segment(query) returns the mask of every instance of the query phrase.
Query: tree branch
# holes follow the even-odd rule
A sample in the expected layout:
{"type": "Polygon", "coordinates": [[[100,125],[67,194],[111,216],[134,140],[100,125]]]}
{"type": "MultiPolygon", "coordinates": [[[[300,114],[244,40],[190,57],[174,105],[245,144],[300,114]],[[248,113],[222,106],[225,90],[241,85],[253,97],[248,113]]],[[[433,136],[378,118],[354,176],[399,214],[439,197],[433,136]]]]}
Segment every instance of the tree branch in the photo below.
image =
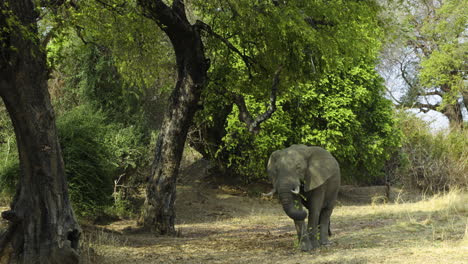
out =
{"type": "Polygon", "coordinates": [[[421,103],[416,103],[415,102],[414,107],[419,109],[422,112],[426,113],[430,111],[431,110],[437,111],[437,109],[440,105],[439,104],[435,104],[421,103]]]}
{"type": "Polygon", "coordinates": [[[184,1],[182,0],[174,0],[172,5],[172,9],[175,13],[179,15],[181,19],[182,19],[186,22],[189,23],[189,22],[187,18],[184,1]]]}
{"type": "Polygon", "coordinates": [[[203,30],[211,35],[216,38],[220,40],[232,51],[239,55],[249,70],[249,75],[251,75],[250,72],[250,67],[257,63],[252,58],[244,54],[240,51],[228,40],[215,32],[212,29],[209,25],[199,20],[197,20],[195,24],[195,26],[203,30]]]}
{"type": "Polygon", "coordinates": [[[318,26],[334,26],[334,23],[322,20],[317,20],[310,17],[308,17],[303,20],[308,23],[312,28],[317,29],[318,29],[318,26]]]}
{"type": "Polygon", "coordinates": [[[428,92],[418,93],[418,96],[427,96],[436,95],[442,97],[443,97],[443,93],[439,91],[430,91],[432,92],[428,92]]]}
{"type": "Polygon", "coordinates": [[[406,84],[412,89],[414,89],[414,85],[413,84],[409,79],[407,75],[407,70],[406,72],[407,65],[405,64],[401,61],[399,61],[400,67],[400,69],[401,75],[406,84]]]}
{"type": "Polygon", "coordinates": [[[388,88],[385,84],[385,87],[384,85],[385,89],[392,99],[393,100],[396,102],[397,106],[399,106],[403,104],[403,102],[398,100],[393,94],[391,90],[390,92],[390,88],[389,90],[388,88]]]}
{"type": "Polygon", "coordinates": [[[282,66],[280,66],[276,72],[273,79],[273,83],[271,88],[270,101],[269,105],[266,111],[262,114],[258,116],[254,119],[248,109],[246,105],[244,97],[241,95],[235,95],[235,102],[239,109],[239,119],[246,124],[249,132],[256,133],[260,130],[260,124],[267,120],[276,110],[276,103],[277,93],[279,82],[279,76],[282,70],[282,66]]]}

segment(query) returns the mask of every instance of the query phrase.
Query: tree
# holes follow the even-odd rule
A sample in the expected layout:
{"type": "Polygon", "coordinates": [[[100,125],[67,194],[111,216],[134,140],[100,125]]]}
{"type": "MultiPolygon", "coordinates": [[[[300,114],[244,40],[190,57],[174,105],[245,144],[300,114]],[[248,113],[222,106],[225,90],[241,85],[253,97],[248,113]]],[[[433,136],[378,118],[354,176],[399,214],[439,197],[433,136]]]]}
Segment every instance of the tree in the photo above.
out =
{"type": "MultiPolygon", "coordinates": [[[[162,234],[175,234],[174,226],[175,214],[174,208],[176,179],[183,150],[189,129],[196,111],[200,108],[199,104],[201,94],[207,83],[207,72],[210,65],[209,61],[205,56],[205,50],[200,31],[205,31],[218,37],[208,25],[198,20],[193,24],[189,22],[185,7],[184,0],[174,0],[171,6],[166,5],[163,1],[157,1],[137,0],[138,4],[142,7],[144,15],[156,22],[160,29],[164,31],[170,40],[175,53],[177,70],[177,82],[172,92],[157,141],[154,161],[146,190],[146,198],[141,220],[143,227],[162,234]]],[[[246,112],[245,119],[249,124],[254,131],[258,125],[271,115],[274,110],[273,107],[263,115],[254,119],[246,112]]],[[[237,50],[225,39],[221,39],[231,50],[237,50]]],[[[274,82],[273,88],[277,87],[279,69],[274,82]]],[[[271,97],[274,102],[275,98],[274,92],[271,97]]],[[[242,102],[242,97],[237,98],[242,102]]]]}
{"type": "Polygon", "coordinates": [[[207,71],[209,67],[209,63],[205,56],[204,46],[201,37],[201,29],[198,24],[191,24],[187,17],[183,0],[174,0],[171,7],[161,1],[138,0],[138,4],[142,7],[145,16],[153,20],[168,36],[173,46],[175,52],[177,68],[177,81],[172,92],[157,141],[154,160],[146,189],[146,197],[141,219],[141,223],[144,228],[163,234],[175,234],[175,211],[174,206],[176,191],[176,179],[188,131],[197,108],[201,92],[207,81],[207,71]]]}
{"type": "Polygon", "coordinates": [[[404,95],[397,99],[397,103],[405,107],[419,108],[423,113],[431,110],[438,111],[447,117],[451,126],[463,127],[463,108],[468,107],[466,83],[466,51],[467,47],[466,38],[467,7],[465,2],[460,0],[446,1],[434,0],[422,0],[412,1],[408,0],[397,6],[391,6],[387,7],[394,19],[389,21],[396,24],[390,35],[392,40],[387,47],[384,62],[388,64],[386,71],[396,69],[404,84],[404,95]]]}
{"type": "Polygon", "coordinates": [[[383,96],[383,88],[380,78],[373,69],[376,62],[383,34],[377,15],[379,8],[374,1],[280,1],[274,4],[269,1],[202,1],[197,7],[204,21],[212,26],[213,30],[232,43],[239,52],[235,52],[215,39],[207,42],[207,52],[211,60],[210,81],[202,96],[202,109],[197,114],[190,138],[191,144],[207,158],[216,162],[219,174],[248,181],[265,177],[265,162],[272,151],[297,143],[322,146],[337,156],[345,169],[348,182],[373,183],[384,181],[381,170],[392,149],[399,144],[398,132],[392,129],[393,121],[391,105],[383,96]],[[255,135],[250,134],[238,118],[247,107],[253,116],[258,116],[268,108],[268,96],[272,73],[278,65],[282,65],[281,80],[277,98],[277,111],[264,123],[261,131],[255,135]],[[245,98],[246,107],[236,101],[239,94],[245,98]]]}
{"type": "MultiPolygon", "coordinates": [[[[80,227],[76,221],[69,200],[62,156],[56,130],[54,113],[47,88],[48,71],[44,52],[41,48],[37,26],[39,15],[32,0],[1,0],[0,5],[1,9],[0,18],[0,93],[10,116],[16,134],[21,170],[17,193],[11,205],[11,210],[2,213],[2,217],[10,222],[7,231],[0,236],[0,260],[5,263],[78,263],[79,259],[78,251],[79,247],[80,227]]],[[[49,4],[59,5],[61,1],[49,1],[49,4]]]]}

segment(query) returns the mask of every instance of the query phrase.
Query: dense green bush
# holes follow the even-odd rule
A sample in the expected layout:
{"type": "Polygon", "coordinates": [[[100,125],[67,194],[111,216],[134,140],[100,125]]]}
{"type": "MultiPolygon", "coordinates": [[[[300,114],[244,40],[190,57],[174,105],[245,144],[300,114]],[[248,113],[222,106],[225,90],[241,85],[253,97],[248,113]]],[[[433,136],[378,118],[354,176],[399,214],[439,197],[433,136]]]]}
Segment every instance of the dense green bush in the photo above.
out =
{"type": "MultiPolygon", "coordinates": [[[[254,135],[247,131],[246,127],[238,118],[238,108],[234,106],[226,121],[225,134],[212,158],[219,160],[218,164],[226,164],[225,173],[231,173],[236,177],[241,177],[245,182],[266,177],[265,169],[269,154],[275,150],[299,143],[324,147],[333,153],[341,163],[343,178],[346,183],[363,184],[385,184],[384,166],[389,157],[400,145],[401,132],[394,126],[394,118],[391,102],[383,97],[382,80],[372,68],[363,64],[355,67],[348,71],[325,74],[322,78],[301,85],[278,97],[278,108],[271,118],[264,123],[260,132],[254,135]]],[[[209,124],[211,118],[221,111],[220,100],[212,102],[217,106],[206,106],[212,101],[206,101],[202,113],[209,124]]],[[[256,115],[265,111],[266,107],[264,103],[247,96],[247,104],[251,112],[256,115]]]]}
{"type": "Polygon", "coordinates": [[[143,141],[143,135],[134,127],[123,127],[119,124],[112,123],[108,125],[105,114],[88,105],[82,105],[66,113],[58,120],[57,125],[62,146],[71,199],[78,214],[84,216],[95,214],[111,204],[114,187],[114,181],[121,176],[127,176],[133,173],[135,168],[145,161],[146,154],[143,141]]]}
{"type": "MultiPolygon", "coordinates": [[[[143,136],[136,127],[123,127],[119,124],[108,123],[106,116],[102,111],[96,111],[92,105],[83,105],[74,108],[60,116],[57,120],[57,128],[65,165],[65,169],[68,181],[70,197],[77,215],[84,217],[91,217],[102,213],[106,207],[112,205],[113,200],[112,196],[114,189],[114,180],[123,175],[128,178],[130,174],[134,174],[137,166],[147,163],[146,156],[146,149],[143,142],[143,136]]],[[[13,195],[19,171],[16,148],[11,152],[1,151],[2,159],[9,161],[0,165],[0,188],[6,195],[13,195]]]]}
{"type": "Polygon", "coordinates": [[[96,111],[88,106],[81,106],[75,108],[61,116],[57,121],[57,125],[68,182],[70,196],[76,213],[81,216],[90,216],[100,211],[106,206],[112,203],[111,197],[113,190],[112,176],[117,168],[111,148],[107,142],[108,141],[110,126],[106,125],[105,118],[102,112],[96,111]]]}
{"type": "Polygon", "coordinates": [[[446,190],[452,188],[468,188],[468,130],[454,129],[447,131],[432,132],[428,124],[411,113],[403,112],[398,113],[399,120],[398,124],[404,133],[403,142],[403,146],[398,154],[399,166],[395,171],[395,183],[429,192],[437,192],[446,190]]]}

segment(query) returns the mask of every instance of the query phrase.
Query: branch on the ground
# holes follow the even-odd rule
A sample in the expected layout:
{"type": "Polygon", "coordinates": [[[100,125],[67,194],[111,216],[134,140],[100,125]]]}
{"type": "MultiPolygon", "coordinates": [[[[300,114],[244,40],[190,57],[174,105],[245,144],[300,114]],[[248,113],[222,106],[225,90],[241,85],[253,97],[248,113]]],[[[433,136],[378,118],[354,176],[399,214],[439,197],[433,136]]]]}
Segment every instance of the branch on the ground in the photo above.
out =
{"type": "Polygon", "coordinates": [[[248,109],[246,105],[244,97],[241,95],[234,95],[235,102],[239,109],[239,119],[246,124],[249,132],[253,133],[257,133],[260,129],[260,124],[270,118],[272,114],[276,111],[276,103],[277,93],[279,82],[279,76],[282,70],[282,66],[280,66],[276,72],[273,79],[273,83],[271,88],[270,101],[269,105],[266,111],[262,114],[258,116],[254,119],[248,109]]]}

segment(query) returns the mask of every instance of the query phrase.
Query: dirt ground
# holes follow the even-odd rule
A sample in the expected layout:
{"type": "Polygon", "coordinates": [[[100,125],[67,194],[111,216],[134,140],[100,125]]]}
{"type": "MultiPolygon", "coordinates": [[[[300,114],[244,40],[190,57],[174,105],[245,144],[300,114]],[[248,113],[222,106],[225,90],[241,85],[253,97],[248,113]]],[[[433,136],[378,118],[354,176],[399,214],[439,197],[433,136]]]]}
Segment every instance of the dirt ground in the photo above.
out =
{"type": "Polygon", "coordinates": [[[135,220],[123,220],[86,232],[84,242],[94,250],[87,252],[89,259],[92,263],[126,264],[133,263],[286,263],[305,263],[468,263],[468,193],[453,192],[444,196],[425,198],[421,196],[418,202],[407,202],[402,198],[390,203],[386,203],[380,199],[376,199],[377,203],[357,203],[347,200],[341,200],[332,217],[332,245],[309,252],[302,252],[298,249],[293,222],[285,215],[276,199],[265,199],[259,194],[269,186],[248,186],[244,189],[209,184],[202,171],[192,168],[189,173],[183,171],[177,191],[177,223],[178,237],[164,237],[138,232],[135,220]]]}
{"type": "Polygon", "coordinates": [[[363,263],[468,263],[468,193],[457,191],[442,196],[422,198],[417,202],[407,202],[402,198],[390,203],[379,199],[369,203],[353,203],[353,201],[341,200],[332,217],[332,245],[309,252],[301,252],[297,247],[296,237],[293,222],[283,212],[277,200],[261,198],[260,192],[267,190],[268,186],[249,186],[244,189],[220,185],[209,184],[203,172],[192,168],[181,175],[177,192],[177,229],[180,235],[176,237],[158,236],[138,231],[135,220],[130,219],[117,221],[107,225],[96,226],[83,224],[82,254],[84,263],[121,264],[140,263],[144,264],[169,263],[285,263],[289,264],[306,263],[346,263],[350,264],[363,263]]]}

